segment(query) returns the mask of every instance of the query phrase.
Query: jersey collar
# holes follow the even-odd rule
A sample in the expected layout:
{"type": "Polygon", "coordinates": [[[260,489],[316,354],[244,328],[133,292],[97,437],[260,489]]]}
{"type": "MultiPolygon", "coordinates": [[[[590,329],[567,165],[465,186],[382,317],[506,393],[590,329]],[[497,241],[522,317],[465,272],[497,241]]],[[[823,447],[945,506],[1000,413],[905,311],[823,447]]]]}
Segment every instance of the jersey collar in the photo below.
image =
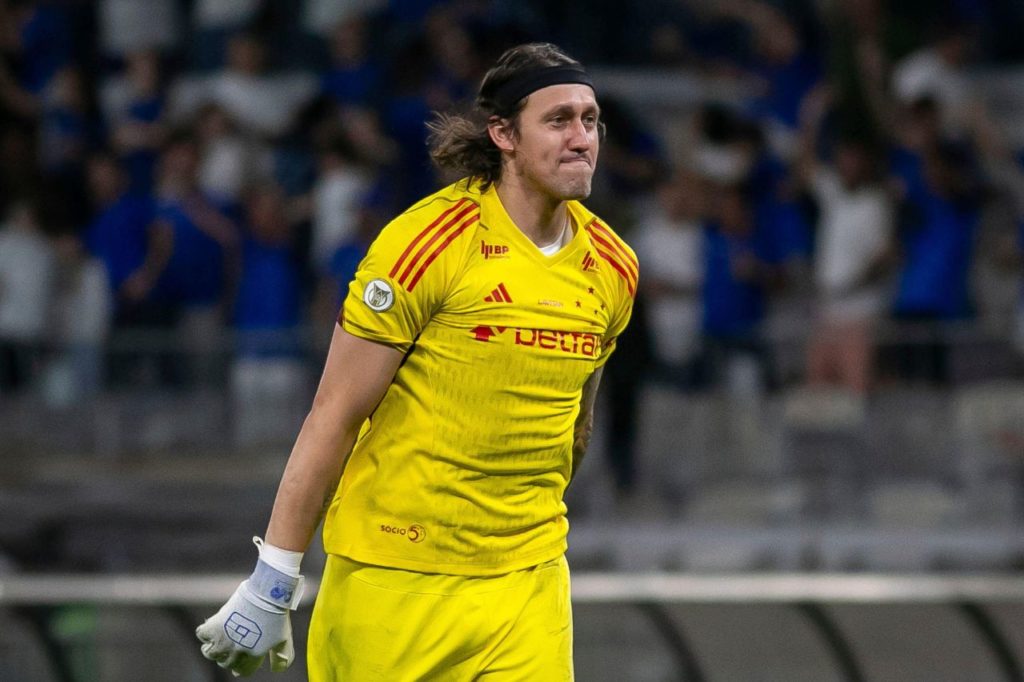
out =
{"type": "MultiPolygon", "coordinates": [[[[509,216],[498,195],[493,183],[486,191],[480,192],[480,200],[481,224],[489,228],[508,235],[519,244],[522,250],[538,261],[551,264],[558,262],[577,250],[585,238],[585,227],[596,217],[575,200],[567,202],[573,233],[573,237],[568,244],[551,257],[545,256],[539,249],[518,227],[509,216]]],[[[475,190],[480,191],[478,186],[475,190]]]]}

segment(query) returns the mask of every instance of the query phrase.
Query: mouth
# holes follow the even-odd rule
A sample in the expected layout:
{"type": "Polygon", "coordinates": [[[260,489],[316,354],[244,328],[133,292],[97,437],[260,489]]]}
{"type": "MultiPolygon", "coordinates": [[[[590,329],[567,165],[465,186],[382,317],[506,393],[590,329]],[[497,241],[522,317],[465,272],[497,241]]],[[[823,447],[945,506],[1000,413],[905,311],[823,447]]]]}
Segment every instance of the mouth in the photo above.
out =
{"type": "Polygon", "coordinates": [[[567,165],[579,165],[581,164],[590,167],[591,165],[590,161],[583,157],[575,157],[573,158],[563,159],[560,164],[567,165]]]}

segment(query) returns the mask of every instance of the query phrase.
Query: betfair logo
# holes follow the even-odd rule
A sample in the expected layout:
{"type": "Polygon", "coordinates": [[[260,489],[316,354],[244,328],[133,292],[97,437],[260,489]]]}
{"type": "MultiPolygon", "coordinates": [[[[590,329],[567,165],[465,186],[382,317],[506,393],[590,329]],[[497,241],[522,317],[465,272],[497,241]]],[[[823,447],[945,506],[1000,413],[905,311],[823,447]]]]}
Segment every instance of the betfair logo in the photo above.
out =
{"type": "Polygon", "coordinates": [[[496,258],[508,258],[510,250],[507,245],[490,245],[481,240],[481,245],[480,250],[485,259],[496,258]]]}
{"type": "Polygon", "coordinates": [[[589,251],[587,251],[585,255],[581,265],[584,272],[597,271],[598,269],[598,264],[589,251]]]}
{"type": "Polygon", "coordinates": [[[413,524],[406,528],[398,526],[386,524],[380,524],[380,532],[401,537],[405,537],[414,543],[421,543],[425,538],[425,531],[424,527],[418,524],[413,524]]]}
{"type": "Polygon", "coordinates": [[[487,302],[512,303],[512,299],[503,283],[499,283],[498,287],[493,290],[490,295],[486,296],[483,301],[487,302]]]}
{"type": "MultiPolygon", "coordinates": [[[[516,346],[529,347],[588,357],[597,357],[600,349],[600,339],[597,335],[585,332],[573,332],[557,330],[546,330],[523,328],[515,328],[513,336],[513,342],[516,346]]],[[[476,341],[489,342],[493,338],[502,337],[508,328],[504,327],[480,325],[470,330],[476,341]]]]}
{"type": "Polygon", "coordinates": [[[493,336],[503,333],[506,329],[506,327],[493,327],[480,325],[469,331],[473,334],[476,341],[487,342],[493,336]]]}

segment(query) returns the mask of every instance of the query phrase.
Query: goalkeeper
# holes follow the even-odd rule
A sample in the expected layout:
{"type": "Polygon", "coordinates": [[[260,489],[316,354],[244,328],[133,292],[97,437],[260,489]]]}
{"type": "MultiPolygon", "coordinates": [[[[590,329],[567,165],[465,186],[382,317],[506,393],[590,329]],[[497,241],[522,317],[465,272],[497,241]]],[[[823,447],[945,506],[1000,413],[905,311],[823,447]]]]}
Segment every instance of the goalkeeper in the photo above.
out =
{"type": "Polygon", "coordinates": [[[633,251],[579,201],[589,196],[602,132],[593,84],[581,65],[550,44],[527,44],[508,50],[483,79],[472,116],[438,115],[431,124],[431,154],[438,166],[459,172],[463,179],[412,206],[384,228],[357,271],[335,329],[319,389],[287,463],[254,573],[197,632],[205,656],[241,675],[253,673],[268,656],[271,670],[285,669],[294,658],[289,615],[301,597],[300,559],[323,515],[327,561],[310,626],[307,654],[310,681],[495,680],[563,681],[573,679],[569,572],[564,556],[568,529],[563,494],[587,448],[600,373],[629,319],[639,271],[633,251]]]}

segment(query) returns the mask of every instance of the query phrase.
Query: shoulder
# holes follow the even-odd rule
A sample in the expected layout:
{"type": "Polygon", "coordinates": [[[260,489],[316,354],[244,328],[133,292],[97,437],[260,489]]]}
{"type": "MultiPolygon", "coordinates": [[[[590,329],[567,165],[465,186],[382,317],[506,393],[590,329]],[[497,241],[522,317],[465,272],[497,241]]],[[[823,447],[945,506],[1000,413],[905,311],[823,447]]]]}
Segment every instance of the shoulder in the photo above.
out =
{"type": "Polygon", "coordinates": [[[639,261],[633,248],[617,234],[615,230],[599,217],[575,202],[570,202],[570,209],[583,229],[590,248],[597,258],[608,267],[603,268],[631,297],[635,296],[639,275],[639,261]]]}
{"type": "Polygon", "coordinates": [[[467,189],[461,182],[449,186],[415,203],[393,219],[382,231],[378,240],[403,248],[426,241],[459,236],[479,219],[479,193],[471,189],[467,189]]]}
{"type": "Polygon", "coordinates": [[[480,218],[479,193],[459,182],[421,200],[397,216],[383,229],[371,248],[390,277],[402,287],[411,288],[436,261],[460,255],[472,241],[466,237],[472,234],[480,218]]]}
{"type": "Polygon", "coordinates": [[[432,222],[441,215],[447,216],[450,210],[456,208],[478,208],[480,203],[480,194],[474,186],[467,186],[465,181],[459,181],[440,190],[422,199],[409,207],[396,217],[393,224],[415,228],[432,222]]]}
{"type": "Polygon", "coordinates": [[[582,226],[591,240],[603,241],[616,250],[628,256],[633,261],[637,260],[634,250],[618,233],[609,223],[576,201],[570,201],[569,207],[577,224],[582,226]]]}

